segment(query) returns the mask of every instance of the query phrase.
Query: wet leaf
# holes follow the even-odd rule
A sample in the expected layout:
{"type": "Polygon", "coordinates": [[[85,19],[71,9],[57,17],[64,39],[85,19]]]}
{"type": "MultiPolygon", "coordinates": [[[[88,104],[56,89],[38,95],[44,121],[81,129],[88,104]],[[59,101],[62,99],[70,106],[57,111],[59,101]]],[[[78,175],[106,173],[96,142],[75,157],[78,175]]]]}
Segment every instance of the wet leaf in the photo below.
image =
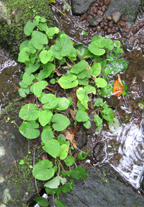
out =
{"type": "Polygon", "coordinates": [[[48,160],[42,160],[37,163],[36,164],[34,167],[33,172],[32,170],[33,175],[36,179],[44,181],[48,180],[53,177],[55,172],[54,168],[52,168],[53,166],[52,162],[48,160]]]}
{"type": "Polygon", "coordinates": [[[78,159],[82,160],[86,159],[86,158],[88,155],[90,151],[89,151],[86,153],[82,151],[78,154],[78,159]]]}
{"type": "Polygon", "coordinates": [[[88,85],[84,87],[84,88],[86,92],[86,94],[90,94],[91,93],[96,94],[96,90],[95,87],[91,86],[92,85],[88,85]]]}
{"type": "Polygon", "coordinates": [[[32,74],[28,74],[30,73],[25,72],[23,76],[23,82],[28,85],[31,85],[32,84],[34,79],[35,79],[35,76],[32,74]]]}
{"type": "Polygon", "coordinates": [[[29,94],[30,91],[29,88],[20,88],[18,91],[19,95],[24,98],[24,97],[28,96],[26,95],[29,94]]]}
{"type": "Polygon", "coordinates": [[[58,188],[59,184],[60,186],[60,176],[56,176],[56,177],[45,183],[44,186],[51,189],[55,189],[58,188]]]}
{"type": "Polygon", "coordinates": [[[102,120],[98,115],[94,115],[94,119],[93,120],[96,124],[98,130],[102,125],[103,121],[102,120]]]}
{"type": "Polygon", "coordinates": [[[112,121],[114,118],[114,111],[110,108],[106,108],[102,111],[102,115],[104,119],[108,121],[112,121]]]}
{"type": "MultiPolygon", "coordinates": [[[[50,27],[52,28],[48,28],[46,31],[46,35],[47,34],[49,39],[52,39],[54,35],[59,33],[59,28],[57,27],[50,27]]],[[[51,2],[55,2],[55,0],[50,0],[50,2],[53,1],[51,2]]]]}
{"type": "Polygon", "coordinates": [[[120,126],[120,123],[118,119],[116,118],[112,119],[114,120],[108,122],[109,128],[113,133],[117,132],[120,126]]]}
{"type": "Polygon", "coordinates": [[[124,85],[123,87],[120,77],[119,73],[118,75],[118,79],[114,81],[113,95],[117,97],[119,97],[122,93],[124,89],[124,85]]]}
{"type": "Polygon", "coordinates": [[[87,121],[82,125],[87,129],[89,129],[91,127],[91,123],[88,119],[88,121],[87,121]]]}
{"type": "Polygon", "coordinates": [[[103,99],[101,98],[96,98],[94,105],[94,106],[98,106],[98,107],[103,105],[103,99]]]}

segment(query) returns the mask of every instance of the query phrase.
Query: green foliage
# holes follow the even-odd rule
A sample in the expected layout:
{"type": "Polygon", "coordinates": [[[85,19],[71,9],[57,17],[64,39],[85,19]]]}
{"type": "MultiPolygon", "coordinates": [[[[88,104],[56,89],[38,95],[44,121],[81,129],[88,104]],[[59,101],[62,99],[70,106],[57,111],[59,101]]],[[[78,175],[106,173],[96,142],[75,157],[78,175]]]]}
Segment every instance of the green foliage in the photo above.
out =
{"type": "MultiPolygon", "coordinates": [[[[33,21],[29,21],[24,28],[24,33],[30,39],[21,43],[18,60],[26,65],[24,73],[20,82],[20,86],[19,93],[22,98],[32,94],[35,98],[33,103],[26,104],[20,109],[19,116],[24,121],[19,128],[20,133],[28,139],[33,139],[40,137],[43,151],[48,154],[49,159],[38,161],[32,171],[35,178],[42,181],[46,181],[45,186],[47,194],[55,194],[59,196],[61,192],[67,193],[73,189],[73,180],[67,182],[67,177],[71,177],[75,179],[85,179],[87,176],[87,171],[83,168],[77,166],[71,152],[72,148],[76,148],[74,139],[69,131],[72,125],[74,126],[78,122],[87,129],[91,128],[91,122],[94,121],[98,130],[102,128],[104,122],[108,121],[109,127],[113,133],[119,128],[119,121],[114,117],[114,112],[101,97],[97,97],[97,91],[99,96],[108,96],[112,94],[112,85],[109,79],[109,75],[113,75],[119,73],[127,68],[127,62],[123,59],[118,59],[117,56],[121,53],[120,42],[105,38],[97,35],[93,37],[89,46],[85,47],[82,45],[75,45],[65,33],[59,33],[58,27],[48,27],[46,23],[46,19],[37,15],[33,21]],[[76,98],[78,99],[77,103],[73,103],[73,100],[70,96],[70,91],[74,88],[76,98]],[[70,117],[69,112],[71,105],[75,110],[75,122],[70,117]],[[58,86],[61,90],[60,94],[56,94],[56,90],[50,88],[48,84],[53,84],[54,88],[58,86]],[[88,115],[94,110],[93,119],[88,115]],[[60,67],[63,72],[58,72],[60,67]],[[91,103],[91,108],[88,107],[91,103]],[[65,138],[64,133],[67,134],[65,138]]],[[[88,156],[89,152],[80,151],[78,155],[78,159],[83,160],[88,156]]],[[[42,206],[48,201],[39,197],[35,200],[42,206]]],[[[59,198],[54,200],[56,206],[65,206],[59,198]]]]}

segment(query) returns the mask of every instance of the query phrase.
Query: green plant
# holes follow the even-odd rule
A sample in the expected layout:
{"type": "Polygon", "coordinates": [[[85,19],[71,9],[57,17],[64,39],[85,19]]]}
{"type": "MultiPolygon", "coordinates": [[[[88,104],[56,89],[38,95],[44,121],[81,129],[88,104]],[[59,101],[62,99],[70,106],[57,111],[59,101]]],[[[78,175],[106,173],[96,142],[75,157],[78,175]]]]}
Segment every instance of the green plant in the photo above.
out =
{"type": "MultiPolygon", "coordinates": [[[[48,27],[44,17],[36,16],[32,23],[30,20],[24,27],[24,34],[29,38],[20,45],[20,52],[18,57],[18,61],[25,64],[25,71],[21,77],[19,93],[21,97],[25,97],[31,94],[35,97],[33,102],[24,105],[20,110],[19,117],[24,120],[19,129],[20,133],[28,139],[34,139],[40,136],[42,149],[48,154],[48,159],[39,161],[33,168],[33,175],[36,179],[47,182],[44,185],[48,194],[55,194],[59,197],[54,200],[56,206],[66,206],[59,198],[61,192],[66,193],[73,190],[74,180],[67,181],[67,177],[71,177],[75,179],[85,179],[87,176],[87,171],[83,168],[77,166],[75,159],[73,155],[77,149],[74,137],[74,133],[71,133],[72,129],[76,126],[78,122],[87,129],[89,129],[93,120],[96,123],[97,129],[102,128],[103,120],[110,122],[109,126],[118,125],[118,120],[114,119],[114,112],[106,103],[102,98],[98,98],[100,95],[106,97],[112,94],[112,86],[110,80],[110,76],[117,74],[127,68],[127,62],[123,59],[118,59],[118,56],[123,52],[118,41],[113,42],[112,40],[97,35],[93,37],[89,46],[77,45],[63,32],[60,33],[58,27],[48,27]],[[49,88],[49,84],[57,85],[64,90],[58,94],[54,89],[49,88]],[[75,89],[74,95],[76,96],[78,101],[75,102],[69,92],[75,89]],[[91,119],[89,115],[92,110],[95,118],[91,119]],[[70,115],[70,110],[73,110],[73,116],[70,115]]],[[[86,158],[89,152],[80,151],[78,155],[78,159],[82,160],[86,158]]],[[[42,205],[48,205],[45,199],[39,198],[34,199],[42,205]]]]}

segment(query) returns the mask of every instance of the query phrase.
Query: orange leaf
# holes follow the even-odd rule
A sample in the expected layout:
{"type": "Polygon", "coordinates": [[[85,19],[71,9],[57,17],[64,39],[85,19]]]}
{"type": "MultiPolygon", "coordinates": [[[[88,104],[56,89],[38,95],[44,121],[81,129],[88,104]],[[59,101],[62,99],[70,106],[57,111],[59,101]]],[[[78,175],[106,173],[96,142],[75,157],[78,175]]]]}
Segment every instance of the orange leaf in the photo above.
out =
{"type": "Polygon", "coordinates": [[[118,97],[122,94],[124,87],[122,84],[119,73],[118,75],[118,79],[114,81],[113,95],[117,97],[118,97]]]}
{"type": "Polygon", "coordinates": [[[77,148],[75,139],[74,138],[74,134],[72,134],[67,130],[65,131],[66,139],[69,140],[74,147],[75,148],[77,148]]]}

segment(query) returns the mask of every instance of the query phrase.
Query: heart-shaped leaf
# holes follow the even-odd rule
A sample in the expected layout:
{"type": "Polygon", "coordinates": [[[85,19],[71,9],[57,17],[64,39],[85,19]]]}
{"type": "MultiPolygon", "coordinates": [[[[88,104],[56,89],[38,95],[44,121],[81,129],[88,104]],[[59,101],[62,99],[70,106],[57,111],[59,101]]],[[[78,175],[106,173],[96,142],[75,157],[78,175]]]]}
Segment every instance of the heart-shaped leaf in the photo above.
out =
{"type": "Polygon", "coordinates": [[[92,76],[96,76],[95,77],[99,75],[101,72],[101,63],[97,63],[95,64],[91,67],[92,71],[92,76]]]}
{"type": "Polygon", "coordinates": [[[86,60],[81,60],[80,62],[76,64],[71,68],[70,72],[77,75],[78,74],[84,70],[88,65],[88,62],[84,61],[86,60]]]}
{"type": "Polygon", "coordinates": [[[63,160],[67,157],[68,153],[68,146],[66,144],[62,144],[60,147],[59,156],[61,160],[63,160]]]}
{"type": "Polygon", "coordinates": [[[45,64],[50,61],[53,56],[53,54],[51,50],[46,51],[48,50],[42,50],[40,54],[39,55],[40,61],[44,64],[45,64]]]}
{"type": "Polygon", "coordinates": [[[24,136],[29,139],[34,139],[36,138],[40,135],[40,131],[36,128],[39,128],[39,124],[34,121],[30,121],[32,122],[23,122],[19,128],[20,133],[24,136]]]}
{"type": "Polygon", "coordinates": [[[88,109],[88,97],[85,89],[84,88],[81,88],[77,89],[76,93],[77,97],[83,106],[87,109],[88,109]]]}
{"type": "Polygon", "coordinates": [[[38,118],[39,114],[39,112],[37,106],[35,104],[29,103],[31,104],[26,104],[21,108],[19,113],[19,117],[24,120],[27,120],[31,121],[32,120],[36,120],[38,118]]]}
{"type": "Polygon", "coordinates": [[[38,80],[40,81],[50,76],[53,71],[54,71],[55,67],[55,65],[51,63],[48,63],[43,66],[43,71],[42,69],[38,75],[38,80]]]}
{"type": "Polygon", "coordinates": [[[58,81],[59,85],[64,89],[67,89],[76,87],[78,84],[77,76],[70,74],[66,74],[68,75],[63,75],[58,81]]]}
{"type": "Polygon", "coordinates": [[[48,124],[50,122],[53,115],[53,113],[49,110],[41,110],[39,113],[39,121],[42,126],[44,126],[48,124]]]}
{"type": "Polygon", "coordinates": [[[47,125],[48,126],[43,127],[43,130],[41,136],[42,141],[45,145],[46,142],[54,137],[54,135],[51,127],[47,125]]]}
{"type": "Polygon", "coordinates": [[[46,109],[52,109],[56,107],[58,103],[58,100],[55,95],[51,94],[47,94],[43,95],[43,96],[41,100],[42,103],[45,104],[44,107],[46,109]]]}
{"type": "Polygon", "coordinates": [[[32,34],[32,39],[31,40],[32,44],[36,49],[41,50],[42,49],[44,44],[48,44],[48,39],[46,35],[46,34],[43,33],[39,31],[33,31],[32,34]]]}
{"type": "Polygon", "coordinates": [[[54,139],[52,139],[48,140],[46,143],[45,141],[45,145],[43,147],[44,151],[45,151],[50,155],[55,158],[58,157],[60,149],[60,145],[58,141],[54,139]]]}
{"type": "Polygon", "coordinates": [[[57,109],[60,110],[65,110],[69,107],[70,103],[70,100],[64,97],[60,98],[58,98],[58,102],[57,109]]]}
{"type": "Polygon", "coordinates": [[[35,83],[31,86],[30,91],[34,93],[34,95],[37,95],[35,96],[40,97],[43,89],[46,89],[44,88],[48,85],[47,81],[40,81],[36,83],[35,83]]]}
{"type": "Polygon", "coordinates": [[[57,131],[62,131],[68,127],[70,123],[69,119],[65,116],[61,114],[56,113],[52,118],[52,120],[50,121],[54,122],[52,126],[53,126],[53,128],[57,131]]]}
{"type": "Polygon", "coordinates": [[[86,112],[82,111],[77,111],[76,118],[77,121],[80,122],[87,122],[89,119],[89,117],[86,112]]]}
{"type": "Polygon", "coordinates": [[[51,161],[47,160],[42,160],[37,163],[36,164],[34,167],[33,172],[32,170],[33,175],[36,179],[44,181],[48,180],[53,177],[55,173],[55,169],[51,167],[53,166],[53,165],[51,161]]]}
{"type": "Polygon", "coordinates": [[[107,81],[105,79],[101,78],[96,78],[95,80],[97,87],[104,88],[107,86],[107,81]]]}

